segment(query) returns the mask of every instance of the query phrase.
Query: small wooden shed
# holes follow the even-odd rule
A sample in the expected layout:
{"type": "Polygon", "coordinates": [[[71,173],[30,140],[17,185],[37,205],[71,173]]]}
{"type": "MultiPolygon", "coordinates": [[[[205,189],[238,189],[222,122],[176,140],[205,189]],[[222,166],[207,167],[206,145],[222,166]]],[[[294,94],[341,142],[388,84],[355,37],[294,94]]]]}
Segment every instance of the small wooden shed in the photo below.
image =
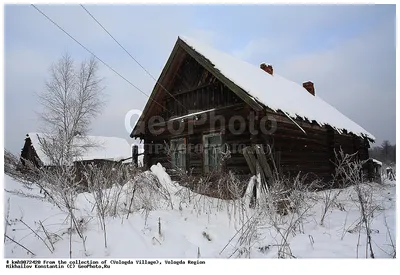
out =
{"type": "MultiPolygon", "coordinates": [[[[78,135],[74,137],[73,144],[81,152],[73,158],[73,164],[76,168],[77,174],[76,181],[82,180],[84,186],[88,186],[84,181],[83,171],[90,165],[95,165],[104,169],[111,169],[119,164],[126,163],[124,160],[131,159],[132,155],[131,147],[126,139],[115,137],[93,136],[82,136],[78,135]]],[[[29,161],[39,168],[40,167],[51,169],[55,167],[55,165],[50,159],[43,149],[43,145],[46,139],[49,139],[49,135],[42,133],[28,133],[26,136],[24,145],[21,151],[21,162],[24,166],[28,160],[29,161]]]]}

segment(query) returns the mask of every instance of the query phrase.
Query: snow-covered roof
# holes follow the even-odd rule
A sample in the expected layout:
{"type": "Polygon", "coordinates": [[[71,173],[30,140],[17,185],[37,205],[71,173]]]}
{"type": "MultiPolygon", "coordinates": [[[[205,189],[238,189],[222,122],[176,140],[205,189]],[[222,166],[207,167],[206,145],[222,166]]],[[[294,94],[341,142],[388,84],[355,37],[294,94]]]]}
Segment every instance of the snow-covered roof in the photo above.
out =
{"type": "MultiPolygon", "coordinates": [[[[99,159],[118,161],[124,159],[131,157],[131,147],[125,139],[116,137],[92,136],[79,136],[79,135],[74,138],[73,143],[74,147],[79,149],[79,156],[74,157],[74,161],[90,160],[99,159]]],[[[40,140],[44,139],[48,139],[48,135],[41,133],[28,133],[28,137],[29,136],[37,154],[40,159],[45,165],[50,164],[50,160],[43,150],[41,144],[40,140]]]]}
{"type": "Polygon", "coordinates": [[[372,158],[372,161],[377,164],[381,166],[382,166],[382,162],[378,160],[372,158]]]}
{"type": "Polygon", "coordinates": [[[314,96],[307,92],[304,87],[275,73],[271,75],[256,66],[236,58],[226,53],[217,50],[207,45],[187,37],[178,37],[186,44],[213,64],[215,68],[226,77],[250,95],[253,100],[276,111],[281,110],[289,116],[293,118],[300,117],[311,121],[315,120],[319,125],[329,125],[340,132],[344,129],[357,135],[367,137],[374,140],[376,138],[363,128],[316,95],[314,96]]]}
{"type": "Polygon", "coordinates": [[[83,137],[79,136],[75,138],[74,142],[77,146],[84,145],[87,140],[91,143],[97,145],[93,147],[90,147],[86,150],[83,153],[79,158],[79,160],[105,159],[118,161],[127,158],[131,156],[131,147],[125,139],[116,137],[92,136],[87,136],[83,137]]]}
{"type": "Polygon", "coordinates": [[[51,162],[49,158],[42,149],[41,142],[44,139],[46,139],[46,135],[42,133],[29,133],[26,135],[30,138],[33,148],[35,149],[36,153],[39,158],[45,165],[49,165],[51,162]]]}

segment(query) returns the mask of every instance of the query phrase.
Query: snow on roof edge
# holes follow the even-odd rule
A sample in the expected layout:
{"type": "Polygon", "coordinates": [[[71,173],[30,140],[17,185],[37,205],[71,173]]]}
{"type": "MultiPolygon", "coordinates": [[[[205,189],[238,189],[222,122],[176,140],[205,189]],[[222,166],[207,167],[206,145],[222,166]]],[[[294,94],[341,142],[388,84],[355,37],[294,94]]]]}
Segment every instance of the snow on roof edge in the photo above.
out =
{"type": "Polygon", "coordinates": [[[378,165],[382,166],[383,163],[380,161],[376,159],[372,158],[371,158],[373,162],[378,164],[378,165]]]}

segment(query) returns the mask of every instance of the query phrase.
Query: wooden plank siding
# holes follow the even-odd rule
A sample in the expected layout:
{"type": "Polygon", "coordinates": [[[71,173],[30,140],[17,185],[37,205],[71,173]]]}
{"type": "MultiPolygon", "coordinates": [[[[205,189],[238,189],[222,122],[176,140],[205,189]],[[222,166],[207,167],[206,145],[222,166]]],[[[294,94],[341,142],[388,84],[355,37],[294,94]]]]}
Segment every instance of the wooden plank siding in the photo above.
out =
{"type": "Polygon", "coordinates": [[[307,133],[305,133],[289,119],[284,115],[278,112],[268,111],[266,115],[275,122],[276,128],[269,136],[261,133],[259,141],[266,145],[272,146],[275,155],[279,154],[279,170],[286,176],[296,176],[299,172],[302,176],[308,173],[313,173],[324,179],[328,179],[332,171],[331,164],[329,160],[330,156],[328,141],[327,129],[304,122],[299,120],[295,122],[307,133]]]}
{"type": "Polygon", "coordinates": [[[191,119],[185,119],[183,123],[179,120],[174,121],[174,124],[183,124],[183,131],[176,135],[172,133],[165,127],[165,131],[159,135],[145,135],[145,161],[148,167],[159,162],[168,169],[171,169],[170,160],[167,154],[165,144],[169,144],[171,139],[185,137],[188,145],[190,144],[187,150],[186,167],[195,175],[199,175],[203,174],[203,135],[214,132],[222,132],[223,143],[228,145],[231,151],[231,157],[226,164],[226,168],[234,170],[241,174],[245,174],[249,173],[249,169],[244,158],[239,149],[250,144],[250,133],[248,129],[248,121],[245,119],[245,127],[237,120],[231,119],[235,116],[246,118],[250,111],[245,104],[241,103],[219,109],[202,115],[205,118],[200,118],[201,122],[191,119]],[[229,130],[235,128],[243,127],[243,134],[236,135],[229,130]],[[222,117],[225,121],[225,123],[220,122],[222,117]]]}

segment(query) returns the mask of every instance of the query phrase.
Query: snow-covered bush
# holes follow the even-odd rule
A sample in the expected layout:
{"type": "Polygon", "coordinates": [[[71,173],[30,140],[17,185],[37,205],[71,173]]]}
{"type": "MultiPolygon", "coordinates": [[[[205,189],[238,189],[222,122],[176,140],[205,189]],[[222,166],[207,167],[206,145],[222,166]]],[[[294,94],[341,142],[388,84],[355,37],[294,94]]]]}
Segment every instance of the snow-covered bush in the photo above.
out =
{"type": "Polygon", "coordinates": [[[171,201],[169,191],[162,185],[157,177],[154,173],[147,171],[139,174],[127,184],[124,188],[127,192],[128,197],[130,200],[130,195],[134,196],[132,206],[132,210],[146,210],[150,211],[158,209],[162,209],[171,208],[171,201]]]}

